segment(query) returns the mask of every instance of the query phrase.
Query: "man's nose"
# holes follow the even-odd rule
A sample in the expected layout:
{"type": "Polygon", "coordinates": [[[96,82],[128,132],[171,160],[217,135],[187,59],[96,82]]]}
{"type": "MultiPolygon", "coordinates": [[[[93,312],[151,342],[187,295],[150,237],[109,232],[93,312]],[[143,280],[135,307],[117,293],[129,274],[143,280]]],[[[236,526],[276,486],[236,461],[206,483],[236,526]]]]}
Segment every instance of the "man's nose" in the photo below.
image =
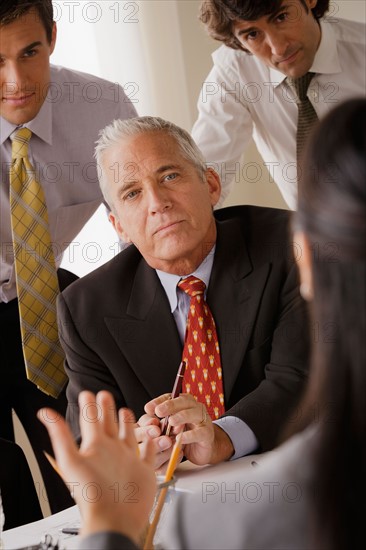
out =
{"type": "Polygon", "coordinates": [[[20,67],[18,63],[9,63],[8,61],[2,71],[2,92],[3,96],[9,96],[18,94],[21,91],[25,91],[26,85],[26,80],[24,70],[20,67]]]}
{"type": "Polygon", "coordinates": [[[168,209],[172,206],[172,202],[167,191],[163,187],[155,186],[150,189],[148,193],[149,209],[150,213],[154,214],[157,213],[161,213],[168,209]]]}
{"type": "Polygon", "coordinates": [[[282,32],[274,31],[267,34],[266,40],[268,45],[271,49],[272,54],[280,58],[284,56],[288,50],[289,42],[286,36],[281,33],[282,32]]]}

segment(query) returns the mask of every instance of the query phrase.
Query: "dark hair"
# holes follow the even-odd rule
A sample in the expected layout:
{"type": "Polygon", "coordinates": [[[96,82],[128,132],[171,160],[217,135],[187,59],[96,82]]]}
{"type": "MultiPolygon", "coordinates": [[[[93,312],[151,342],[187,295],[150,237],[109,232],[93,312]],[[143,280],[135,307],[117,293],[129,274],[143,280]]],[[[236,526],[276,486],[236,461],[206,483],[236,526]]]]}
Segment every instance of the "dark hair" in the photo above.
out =
{"type": "Polygon", "coordinates": [[[313,280],[312,323],[319,331],[313,346],[312,368],[308,390],[303,405],[305,412],[303,424],[308,424],[316,419],[319,423],[319,436],[314,458],[314,504],[313,508],[317,546],[331,550],[363,547],[364,535],[363,501],[366,487],[366,246],[366,99],[355,99],[348,101],[331,111],[315,130],[305,152],[299,186],[299,203],[294,222],[305,234],[312,249],[312,270],[313,280]]]}
{"type": "MultiPolygon", "coordinates": [[[[220,41],[234,49],[244,49],[233,33],[232,28],[234,22],[241,20],[254,21],[266,15],[276,12],[279,8],[283,0],[203,0],[201,5],[199,18],[205,25],[210,36],[216,40],[220,41]]],[[[316,20],[324,16],[329,7],[330,0],[318,0],[317,5],[311,10],[316,20]]],[[[306,0],[299,0],[305,7],[307,10],[306,0]]]]}
{"type": "Polygon", "coordinates": [[[0,5],[0,26],[8,25],[24,15],[32,9],[36,10],[37,14],[41,21],[45,29],[48,42],[51,43],[53,26],[53,11],[52,0],[1,0],[0,5]]]}

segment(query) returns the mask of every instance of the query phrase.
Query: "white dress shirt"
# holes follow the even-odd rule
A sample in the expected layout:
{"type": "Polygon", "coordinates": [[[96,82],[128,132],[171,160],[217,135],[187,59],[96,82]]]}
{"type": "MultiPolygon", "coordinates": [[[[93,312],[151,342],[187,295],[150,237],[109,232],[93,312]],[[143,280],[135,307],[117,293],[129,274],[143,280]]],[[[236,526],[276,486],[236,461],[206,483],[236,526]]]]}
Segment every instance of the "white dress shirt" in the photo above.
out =
{"type": "MultiPolygon", "coordinates": [[[[214,66],[202,88],[198,102],[199,116],[192,130],[192,135],[210,165],[221,175],[223,187],[219,207],[229,193],[234,181],[240,181],[241,174],[248,183],[256,183],[267,166],[271,180],[275,181],[290,208],[296,209],[297,198],[296,136],[298,109],[292,98],[283,73],[268,67],[253,55],[223,45],[213,53],[214,66]],[[253,137],[264,162],[259,166],[246,165],[239,159],[253,137]]],[[[321,23],[321,40],[310,71],[316,73],[309,86],[308,97],[320,119],[341,102],[354,96],[364,96],[366,91],[365,42],[366,30],[364,24],[338,19],[323,19],[321,23]]]]}
{"type": "MultiPolygon", "coordinates": [[[[182,278],[186,278],[188,275],[183,276],[170,274],[156,269],[157,274],[166,293],[170,304],[171,310],[175,320],[182,345],[184,345],[186,325],[190,303],[190,297],[183,291],[176,286],[182,278]]],[[[254,433],[246,423],[237,417],[231,416],[227,416],[215,421],[227,434],[230,438],[233,444],[235,452],[231,459],[235,459],[254,452],[258,447],[258,441],[254,433]]],[[[201,264],[191,275],[200,279],[206,284],[205,299],[210,279],[215,253],[215,245],[201,264]]],[[[224,384],[225,382],[225,369],[223,369],[224,384]]]]}
{"type": "MultiPolygon", "coordinates": [[[[25,124],[33,133],[29,146],[29,156],[44,191],[47,205],[51,237],[55,248],[56,264],[60,265],[62,254],[102,202],[102,194],[99,187],[96,164],[93,157],[95,144],[100,130],[117,118],[127,119],[137,115],[135,109],[119,85],[93,76],[60,67],[51,66],[51,82],[47,96],[37,116],[31,121],[25,124]]],[[[0,116],[0,144],[1,152],[0,177],[0,302],[8,302],[16,297],[15,275],[9,201],[9,170],[11,162],[11,135],[17,127],[0,116]]]]}

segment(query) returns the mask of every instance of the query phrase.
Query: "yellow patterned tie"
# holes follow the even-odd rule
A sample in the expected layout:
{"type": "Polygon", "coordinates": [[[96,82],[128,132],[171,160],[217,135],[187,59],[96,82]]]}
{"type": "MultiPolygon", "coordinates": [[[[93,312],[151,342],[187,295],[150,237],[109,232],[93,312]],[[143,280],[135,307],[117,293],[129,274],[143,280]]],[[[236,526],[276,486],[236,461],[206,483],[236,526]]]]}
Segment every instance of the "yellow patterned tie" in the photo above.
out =
{"type": "Polygon", "coordinates": [[[63,365],[64,353],[59,343],[56,318],[56,300],[59,290],[54,257],[49,230],[47,209],[43,190],[36,178],[34,169],[28,158],[28,144],[33,132],[23,127],[12,136],[12,165],[10,171],[10,201],[16,276],[23,350],[28,379],[34,383],[44,392],[54,397],[58,396],[67,380],[63,365]]]}

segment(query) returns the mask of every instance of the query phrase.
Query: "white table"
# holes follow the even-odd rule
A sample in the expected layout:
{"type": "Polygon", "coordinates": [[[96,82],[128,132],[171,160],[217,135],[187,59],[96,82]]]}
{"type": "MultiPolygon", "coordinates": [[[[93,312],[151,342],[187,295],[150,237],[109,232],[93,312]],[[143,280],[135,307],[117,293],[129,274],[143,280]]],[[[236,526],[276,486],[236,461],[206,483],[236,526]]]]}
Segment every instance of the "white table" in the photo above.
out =
{"type": "Polygon", "coordinates": [[[73,549],[77,549],[79,537],[72,535],[65,535],[61,533],[61,528],[80,525],[80,517],[77,505],[56,514],[50,516],[44,519],[12,529],[3,532],[2,536],[3,548],[7,550],[12,550],[39,543],[43,535],[48,534],[52,535],[54,540],[58,540],[62,543],[60,548],[73,549]]]}
{"type": "MultiPolygon", "coordinates": [[[[221,483],[231,484],[243,475],[243,471],[259,466],[263,455],[247,456],[231,462],[226,462],[213,466],[197,466],[187,461],[179,465],[176,474],[176,490],[186,492],[200,492],[204,495],[216,490],[221,483]]],[[[2,540],[5,550],[12,550],[21,548],[25,546],[38,543],[43,535],[47,533],[51,534],[55,540],[59,540],[60,546],[68,550],[77,550],[79,537],[74,535],[66,535],[61,533],[62,528],[80,525],[80,517],[77,505],[63,511],[36,522],[3,532],[2,540]]]]}

